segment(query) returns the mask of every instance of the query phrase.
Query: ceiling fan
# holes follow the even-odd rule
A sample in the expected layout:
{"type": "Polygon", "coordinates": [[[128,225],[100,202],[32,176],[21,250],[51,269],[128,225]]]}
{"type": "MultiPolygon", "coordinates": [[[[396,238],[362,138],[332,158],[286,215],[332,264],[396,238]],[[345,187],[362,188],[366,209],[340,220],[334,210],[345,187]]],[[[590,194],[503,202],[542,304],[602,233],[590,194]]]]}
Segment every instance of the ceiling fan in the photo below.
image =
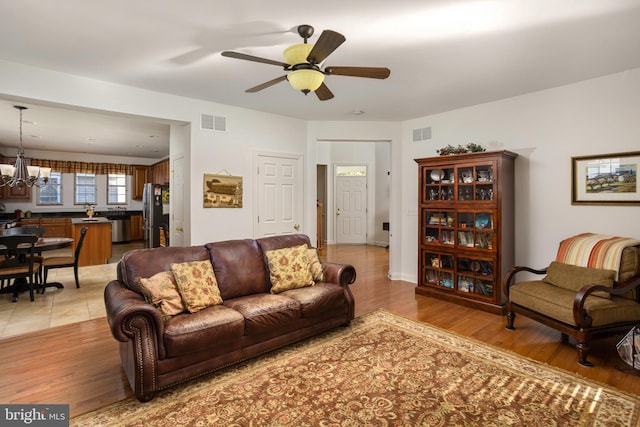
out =
{"type": "Polygon", "coordinates": [[[254,93],[265,89],[287,79],[293,88],[306,94],[313,91],[321,101],[328,100],[334,97],[332,93],[324,82],[324,76],[329,75],[335,75],[382,79],[386,79],[390,74],[390,69],[381,67],[328,66],[321,70],[320,64],[346,40],[343,35],[331,30],[324,30],[315,44],[308,44],[307,40],[314,34],[314,28],[309,25],[300,25],[297,29],[298,33],[304,40],[304,44],[292,45],[284,51],[285,62],[267,59],[232,51],[223,51],[222,56],[280,66],[289,73],[246,90],[247,93],[254,93]]]}

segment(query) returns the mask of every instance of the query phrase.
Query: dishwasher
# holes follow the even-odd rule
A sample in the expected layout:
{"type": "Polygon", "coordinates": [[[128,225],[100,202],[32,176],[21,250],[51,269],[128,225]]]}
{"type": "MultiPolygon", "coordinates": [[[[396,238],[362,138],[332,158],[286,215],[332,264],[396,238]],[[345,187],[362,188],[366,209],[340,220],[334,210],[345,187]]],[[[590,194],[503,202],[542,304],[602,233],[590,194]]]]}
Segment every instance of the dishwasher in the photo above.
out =
{"type": "Polygon", "coordinates": [[[112,243],[116,243],[131,242],[131,220],[129,216],[118,215],[116,216],[112,216],[107,218],[112,221],[112,243]]]}

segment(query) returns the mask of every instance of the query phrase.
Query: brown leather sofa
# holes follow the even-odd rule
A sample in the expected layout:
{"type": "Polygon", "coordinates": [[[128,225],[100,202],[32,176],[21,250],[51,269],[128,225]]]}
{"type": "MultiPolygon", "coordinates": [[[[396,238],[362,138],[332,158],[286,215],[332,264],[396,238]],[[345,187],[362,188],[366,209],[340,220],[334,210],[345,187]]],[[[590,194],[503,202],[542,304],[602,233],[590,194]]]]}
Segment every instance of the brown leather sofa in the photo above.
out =
{"type": "Polygon", "coordinates": [[[356,273],[352,265],[323,262],[325,280],[311,286],[287,291],[277,294],[270,293],[271,284],[265,252],[305,244],[311,246],[308,238],[305,234],[209,243],[203,246],[181,247],[164,247],[131,251],[124,255],[117,266],[117,279],[108,283],[104,295],[108,320],[114,338],[119,342],[122,367],[137,398],[141,401],[150,401],[158,391],[336,327],[348,325],[354,317],[354,301],[349,285],[355,281],[356,273]],[[159,272],[170,270],[171,263],[177,263],[208,260],[212,263],[223,302],[194,313],[185,312],[165,320],[158,309],[146,301],[135,281],[135,277],[150,277],[159,272]]]}

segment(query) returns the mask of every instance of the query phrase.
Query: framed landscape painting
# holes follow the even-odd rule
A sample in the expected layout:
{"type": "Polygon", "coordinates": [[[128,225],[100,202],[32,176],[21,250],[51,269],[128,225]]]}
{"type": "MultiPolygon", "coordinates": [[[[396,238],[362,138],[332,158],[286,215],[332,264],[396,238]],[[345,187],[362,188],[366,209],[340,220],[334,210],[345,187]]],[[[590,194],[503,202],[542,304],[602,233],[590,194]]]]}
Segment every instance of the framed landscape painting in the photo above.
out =
{"type": "Polygon", "coordinates": [[[640,152],[630,152],[626,153],[619,153],[576,157],[572,157],[572,204],[597,204],[620,205],[635,205],[640,204],[640,193],[637,180],[637,173],[640,166],[640,152]]]}
{"type": "Polygon", "coordinates": [[[242,176],[236,176],[213,174],[204,174],[203,197],[203,208],[241,208],[243,195],[242,180],[242,176]]]}

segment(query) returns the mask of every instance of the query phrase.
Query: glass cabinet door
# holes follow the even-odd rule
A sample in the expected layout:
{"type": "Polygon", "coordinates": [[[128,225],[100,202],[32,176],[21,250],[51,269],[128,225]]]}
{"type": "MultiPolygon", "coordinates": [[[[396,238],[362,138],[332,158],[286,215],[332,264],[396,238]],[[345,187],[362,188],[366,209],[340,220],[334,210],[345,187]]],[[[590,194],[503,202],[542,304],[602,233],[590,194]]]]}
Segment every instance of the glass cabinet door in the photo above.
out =
{"type": "Polygon", "coordinates": [[[493,237],[495,233],[494,224],[494,214],[491,212],[458,212],[457,225],[457,245],[463,247],[486,249],[493,249],[493,237]]]}
{"type": "Polygon", "coordinates": [[[493,259],[485,259],[473,257],[458,257],[457,262],[457,291],[472,293],[488,297],[493,297],[495,278],[494,274],[495,268],[495,263],[493,259]]]}
{"type": "Polygon", "coordinates": [[[454,230],[455,220],[455,214],[451,211],[446,211],[423,209],[423,224],[425,224],[424,238],[424,242],[427,243],[449,245],[455,245],[455,234],[454,230]]]}
{"type": "Polygon", "coordinates": [[[485,165],[463,166],[457,168],[457,200],[462,201],[487,201],[494,200],[495,195],[494,180],[494,164],[487,164],[485,165]]]}
{"type": "Polygon", "coordinates": [[[423,202],[446,200],[454,200],[455,196],[455,171],[453,167],[448,168],[426,168],[423,172],[422,195],[423,202]]]}
{"type": "Polygon", "coordinates": [[[426,251],[423,254],[423,258],[424,274],[423,283],[426,284],[450,289],[454,289],[454,256],[452,255],[426,251]]]}

